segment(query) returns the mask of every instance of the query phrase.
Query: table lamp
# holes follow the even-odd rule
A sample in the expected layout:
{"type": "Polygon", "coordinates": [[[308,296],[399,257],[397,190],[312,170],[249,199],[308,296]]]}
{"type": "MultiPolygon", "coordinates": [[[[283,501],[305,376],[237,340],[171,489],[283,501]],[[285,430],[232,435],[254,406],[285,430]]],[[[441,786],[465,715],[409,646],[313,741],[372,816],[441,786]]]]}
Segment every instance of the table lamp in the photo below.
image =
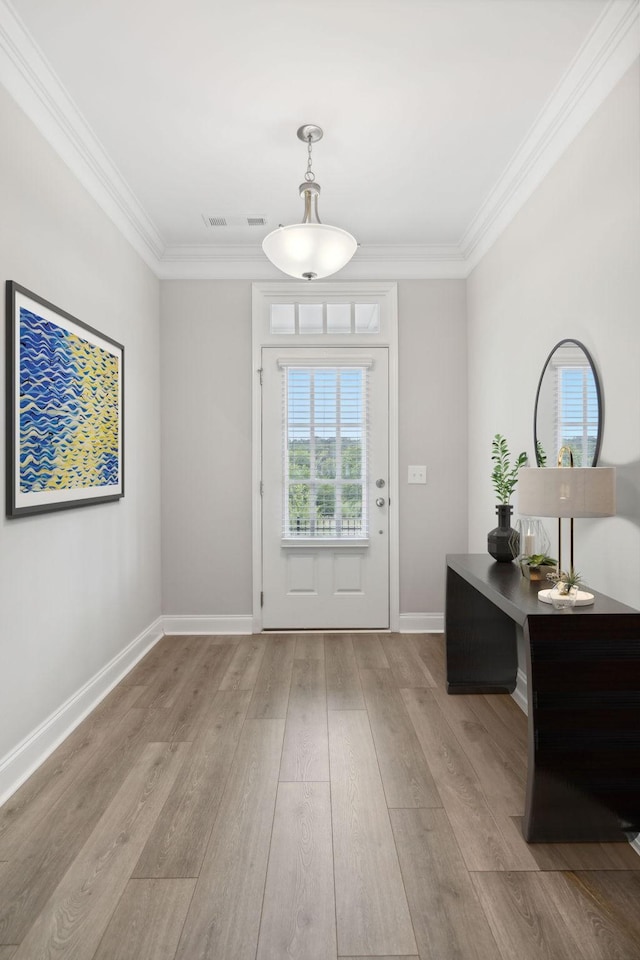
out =
{"type": "MultiPolygon", "coordinates": [[[[616,472],[614,467],[574,467],[571,456],[571,467],[541,468],[523,468],[519,473],[517,490],[518,494],[518,511],[522,516],[558,517],[558,574],[562,569],[562,518],[570,518],[570,568],[574,569],[574,537],[573,528],[574,518],[614,516],[616,512],[616,472]]],[[[562,462],[563,448],[559,453],[558,462],[562,462]]]]}

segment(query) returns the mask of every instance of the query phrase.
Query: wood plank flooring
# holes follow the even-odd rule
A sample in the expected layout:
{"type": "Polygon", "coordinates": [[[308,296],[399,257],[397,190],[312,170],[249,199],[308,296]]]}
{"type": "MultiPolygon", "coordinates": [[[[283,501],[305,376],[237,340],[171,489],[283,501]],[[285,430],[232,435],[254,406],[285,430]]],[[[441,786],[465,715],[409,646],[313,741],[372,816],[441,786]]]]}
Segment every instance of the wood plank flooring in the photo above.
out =
{"type": "Polygon", "coordinates": [[[628,844],[525,844],[520,831],[526,776],[526,719],[509,696],[446,696],[442,635],[344,634],[231,637],[165,637],[0,810],[0,960],[370,960],[640,960],[640,858],[628,844]]]}

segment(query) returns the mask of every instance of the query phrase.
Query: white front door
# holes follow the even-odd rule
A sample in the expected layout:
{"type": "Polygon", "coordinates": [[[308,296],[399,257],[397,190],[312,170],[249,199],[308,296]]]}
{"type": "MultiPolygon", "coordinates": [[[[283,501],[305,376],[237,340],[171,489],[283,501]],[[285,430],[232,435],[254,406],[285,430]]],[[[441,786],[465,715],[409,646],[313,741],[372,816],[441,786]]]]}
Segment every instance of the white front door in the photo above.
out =
{"type": "Polygon", "coordinates": [[[389,475],[388,348],[290,348],[264,347],[262,351],[262,562],[263,628],[268,629],[384,629],[389,627],[389,475]]]}

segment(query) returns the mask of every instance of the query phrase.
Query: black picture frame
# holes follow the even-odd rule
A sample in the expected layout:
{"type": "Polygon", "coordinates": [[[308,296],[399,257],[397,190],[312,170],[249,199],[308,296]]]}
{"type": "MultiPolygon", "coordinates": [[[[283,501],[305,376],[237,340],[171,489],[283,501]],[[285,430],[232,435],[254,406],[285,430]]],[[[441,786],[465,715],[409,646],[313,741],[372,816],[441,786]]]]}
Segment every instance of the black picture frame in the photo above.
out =
{"type": "Polygon", "coordinates": [[[13,518],[120,500],[124,495],[124,346],[14,281],[6,282],[6,515],[13,518]]]}

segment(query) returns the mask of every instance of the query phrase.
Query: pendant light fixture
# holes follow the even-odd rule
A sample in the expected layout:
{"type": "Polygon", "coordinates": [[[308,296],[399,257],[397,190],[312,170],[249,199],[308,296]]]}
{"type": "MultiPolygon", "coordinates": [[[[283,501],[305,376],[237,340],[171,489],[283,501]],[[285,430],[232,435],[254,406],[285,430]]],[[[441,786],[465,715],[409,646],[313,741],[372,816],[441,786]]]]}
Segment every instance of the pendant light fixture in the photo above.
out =
{"type": "Polygon", "coordinates": [[[297,132],[298,138],[307,144],[308,154],[307,169],[303,183],[299,187],[300,196],[304,198],[304,215],[302,223],[285,226],[280,226],[265,237],[262,246],[267,258],[280,270],[292,277],[310,280],[323,278],[336,272],[346,265],[353,256],[357,248],[357,243],[353,236],[343,229],[322,223],[318,216],[318,198],[321,191],[320,185],[315,182],[315,175],[312,169],[312,145],[323,137],[323,130],[317,125],[307,124],[300,127],[297,132]]]}

